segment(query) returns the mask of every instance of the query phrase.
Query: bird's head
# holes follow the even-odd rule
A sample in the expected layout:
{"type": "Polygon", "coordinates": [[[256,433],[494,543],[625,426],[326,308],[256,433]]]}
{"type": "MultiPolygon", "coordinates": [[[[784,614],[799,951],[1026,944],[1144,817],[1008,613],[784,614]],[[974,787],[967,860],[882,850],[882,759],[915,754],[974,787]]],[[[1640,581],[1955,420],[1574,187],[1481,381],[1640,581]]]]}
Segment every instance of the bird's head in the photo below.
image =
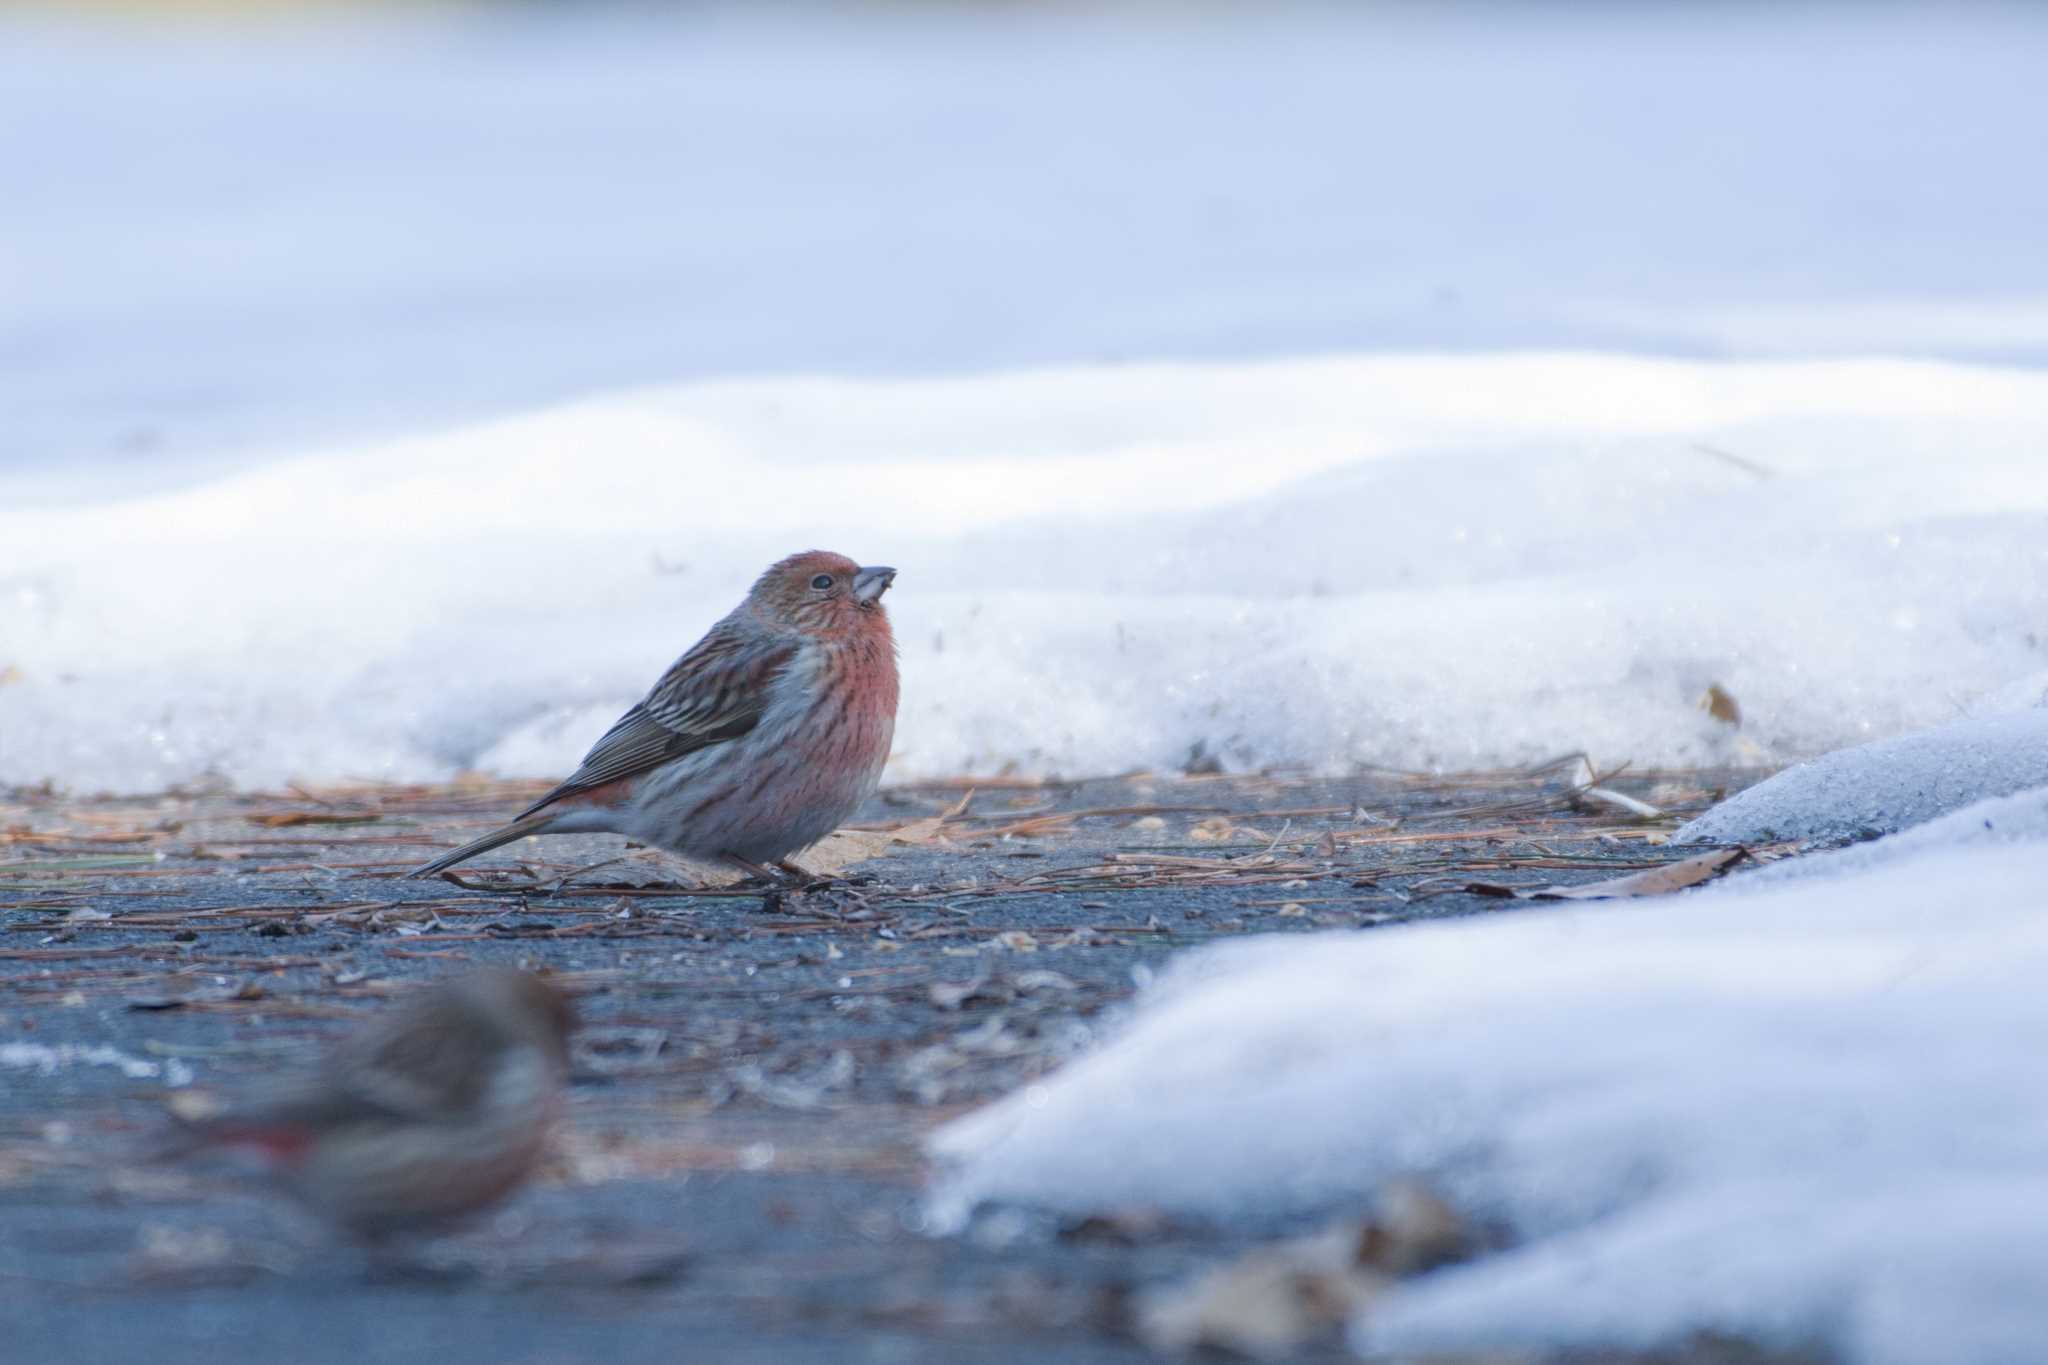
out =
{"type": "Polygon", "coordinates": [[[843,555],[822,551],[807,551],[781,560],[763,573],[750,591],[749,604],[757,612],[771,620],[813,635],[835,636],[888,628],[880,599],[894,581],[895,568],[860,565],[843,555]]]}
{"type": "Polygon", "coordinates": [[[566,1070],[568,1040],[578,1021],[570,998],[553,984],[528,972],[499,968],[476,972],[451,984],[450,988],[492,1033],[499,1044],[537,1046],[566,1070]]]}

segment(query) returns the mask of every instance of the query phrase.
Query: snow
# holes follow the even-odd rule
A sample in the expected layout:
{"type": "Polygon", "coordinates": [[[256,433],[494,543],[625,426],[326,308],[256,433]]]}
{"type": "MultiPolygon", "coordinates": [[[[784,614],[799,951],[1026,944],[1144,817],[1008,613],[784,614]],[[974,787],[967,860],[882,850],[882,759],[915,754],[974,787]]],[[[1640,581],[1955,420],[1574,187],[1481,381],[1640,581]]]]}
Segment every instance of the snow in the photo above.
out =
{"type": "Polygon", "coordinates": [[[2048,840],[2048,784],[2010,795],[1985,798],[1890,836],[1851,847],[1816,852],[1772,863],[1745,874],[1741,884],[1752,888],[1780,881],[1839,876],[1851,872],[1884,869],[1931,851],[1955,850],[2048,840]]]}
{"type": "Polygon", "coordinates": [[[1841,750],[1777,774],[1736,794],[1674,832],[1674,843],[1750,843],[1783,840],[1838,840],[1868,838],[1920,825],[1982,799],[2048,785],[2048,707],[1989,716],[1841,750]]]}
{"type": "Polygon", "coordinates": [[[0,781],[137,792],[170,783],[557,775],[774,556],[815,544],[897,564],[906,695],[893,778],[966,770],[1087,773],[1186,761],[1471,767],[1592,749],[1604,762],[1779,763],[1980,713],[2048,675],[2037,615],[2048,552],[2048,382],[2048,311],[2048,180],[2022,175],[2048,104],[2038,67],[2048,16],[2034,7],[1304,6],[1051,6],[342,7],[314,21],[0,15],[0,152],[14,184],[0,246],[0,781]],[[1695,709],[1711,683],[1740,701],[1740,732],[1695,709]]]}
{"type": "Polygon", "coordinates": [[[170,1059],[160,1063],[138,1058],[107,1045],[47,1044],[12,1041],[0,1045],[0,1068],[31,1070],[46,1078],[75,1065],[114,1067],[130,1079],[161,1079],[168,1087],[179,1087],[191,1084],[192,1070],[186,1063],[177,1059],[170,1059]]]}
{"type": "MultiPolygon", "coordinates": [[[[1651,1343],[1712,1326],[1882,1365],[2028,1359],[2048,1326],[2034,1282],[2048,1191],[2048,1108],[2034,1074],[2048,1032],[2048,637],[2048,373],[2048,178],[2029,174],[2048,107],[2038,6],[1301,6],[684,8],[543,13],[444,7],[249,25],[0,15],[0,357],[0,782],[145,792],[173,783],[558,775],[771,558],[814,545],[893,564],[906,689],[891,778],[998,769],[1085,774],[1185,762],[1474,768],[1588,750],[1603,764],[1809,763],[1724,804],[1683,838],[1890,836],[1651,905],[1554,907],[1436,926],[1230,945],[1181,959],[1105,1049],[940,1135],[950,1216],[980,1201],[1308,1213],[1418,1169],[1519,1236],[1513,1250],[1415,1282],[1356,1329],[1362,1347],[1651,1343]],[[1711,684],[1740,702],[1739,728],[1698,708],[1711,684]]],[[[111,1049],[5,1044],[0,1068],[160,1070],[111,1049]]]]}
{"type": "Polygon", "coordinates": [[[778,555],[816,545],[903,570],[892,598],[906,686],[891,777],[1001,769],[1082,774],[1181,764],[1197,747],[1234,768],[1284,763],[1474,768],[1589,748],[1604,763],[1781,762],[1938,724],[1973,704],[2010,706],[2045,670],[2038,606],[2048,588],[2048,374],[1917,361],[1700,362],[1561,353],[1502,356],[1363,356],[1243,363],[1137,365],[898,380],[767,377],[628,392],[453,430],[284,458],[194,484],[53,506],[0,497],[0,780],[138,792],[214,774],[247,785],[346,778],[431,779],[466,769],[557,776],[778,555]],[[1697,709],[1714,682],[1742,705],[1739,731],[1697,709]]]}
{"type": "Polygon", "coordinates": [[[518,413],[617,387],[741,373],[896,374],[1353,351],[1560,348],[1757,356],[1888,354],[2048,361],[2048,178],[2028,174],[2048,112],[2048,13],[2027,5],[1272,5],[990,5],[326,6],[322,22],[172,21],[165,6],[130,6],[125,20],[0,13],[0,156],[10,193],[0,221],[0,468],[36,472],[39,496],[71,496],[80,465],[145,484],[185,478],[190,468],[518,413]]]}
{"type": "Polygon", "coordinates": [[[932,1145],[946,1166],[933,1211],[947,1225],[984,1200],[1077,1211],[1148,1204],[1198,1214],[1304,1212],[1361,1199],[1388,1177],[1421,1172],[1472,1213],[1512,1229],[1511,1248],[1410,1282],[1354,1324],[1359,1349],[1395,1352],[1585,1345],[1647,1348],[1711,1328],[1787,1348],[1814,1345],[1860,1365],[1962,1365],[2029,1359],[2048,1328],[2048,1306],[2032,1289],[2048,1207],[2048,1101],[2036,1074],[2048,1033],[2048,822],[2039,792],[1975,806],[1922,829],[1670,900],[1537,911],[1363,933],[1261,939],[1181,957],[1108,1045],[1037,1085],[940,1130],[932,1145]]]}

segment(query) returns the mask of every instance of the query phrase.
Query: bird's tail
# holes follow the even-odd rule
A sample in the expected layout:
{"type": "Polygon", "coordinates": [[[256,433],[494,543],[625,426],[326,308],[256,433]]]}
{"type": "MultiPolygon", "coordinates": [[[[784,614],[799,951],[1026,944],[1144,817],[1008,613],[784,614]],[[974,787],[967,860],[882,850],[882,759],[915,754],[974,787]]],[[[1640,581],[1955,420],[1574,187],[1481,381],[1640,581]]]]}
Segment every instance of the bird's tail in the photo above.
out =
{"type": "Polygon", "coordinates": [[[545,832],[555,821],[557,812],[547,811],[519,819],[457,849],[438,857],[406,874],[409,879],[432,876],[482,853],[530,835],[545,832]]]}
{"type": "Polygon", "coordinates": [[[302,1154],[311,1141],[311,1131],[304,1126],[243,1122],[223,1117],[189,1118],[173,1113],[142,1152],[139,1159],[148,1163],[165,1164],[187,1160],[203,1152],[234,1148],[260,1152],[274,1159],[284,1160],[302,1154]]]}

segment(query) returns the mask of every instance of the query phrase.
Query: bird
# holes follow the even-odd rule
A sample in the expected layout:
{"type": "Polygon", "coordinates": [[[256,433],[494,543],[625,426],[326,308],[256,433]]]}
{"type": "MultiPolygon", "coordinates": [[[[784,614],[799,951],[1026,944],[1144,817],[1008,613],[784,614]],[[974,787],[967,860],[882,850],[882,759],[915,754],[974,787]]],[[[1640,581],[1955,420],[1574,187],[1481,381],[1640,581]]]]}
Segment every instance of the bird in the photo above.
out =
{"type": "Polygon", "coordinates": [[[204,1153],[253,1154],[280,1187],[352,1240],[377,1248],[399,1235],[443,1231],[505,1198],[539,1165],[563,1106],[575,1012],[563,993],[531,973],[496,967],[441,982],[341,1041],[313,1069],[198,1119],[179,1119],[180,1130],[158,1155],[185,1159],[204,1153]]]}
{"type": "Polygon", "coordinates": [[[840,554],[816,550],[791,555],[765,569],[742,602],[708,631],[596,742],[575,772],[508,824],[417,868],[408,876],[427,877],[529,834],[610,832],[696,861],[731,866],[768,883],[806,875],[786,860],[833,831],[876,791],[892,743],[899,688],[895,643],[881,598],[897,576],[894,567],[863,566],[840,554]]]}

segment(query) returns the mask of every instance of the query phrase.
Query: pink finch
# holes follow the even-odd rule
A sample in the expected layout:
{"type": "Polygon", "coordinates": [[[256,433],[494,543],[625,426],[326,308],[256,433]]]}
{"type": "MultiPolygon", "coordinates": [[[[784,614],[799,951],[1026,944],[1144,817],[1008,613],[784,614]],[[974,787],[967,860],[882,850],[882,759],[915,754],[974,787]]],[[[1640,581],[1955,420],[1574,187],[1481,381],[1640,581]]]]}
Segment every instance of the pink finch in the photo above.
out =
{"type": "Polygon", "coordinates": [[[400,1231],[430,1231],[497,1202],[526,1180],[541,1158],[562,1106],[573,1014],[566,998],[536,976],[494,968],[429,988],[335,1047],[316,1071],[189,1126],[169,1155],[213,1148],[258,1153],[286,1190],[348,1234],[372,1244],[400,1231]]]}
{"type": "Polygon", "coordinates": [[[832,832],[875,791],[892,741],[898,690],[894,640],[880,598],[894,580],[894,568],[861,566],[841,555],[814,550],[788,557],[763,572],[744,601],[709,631],[593,747],[575,773],[510,824],[424,865],[411,875],[430,875],[521,837],[546,833],[611,832],[696,860],[735,865],[758,875],[832,832]]]}

